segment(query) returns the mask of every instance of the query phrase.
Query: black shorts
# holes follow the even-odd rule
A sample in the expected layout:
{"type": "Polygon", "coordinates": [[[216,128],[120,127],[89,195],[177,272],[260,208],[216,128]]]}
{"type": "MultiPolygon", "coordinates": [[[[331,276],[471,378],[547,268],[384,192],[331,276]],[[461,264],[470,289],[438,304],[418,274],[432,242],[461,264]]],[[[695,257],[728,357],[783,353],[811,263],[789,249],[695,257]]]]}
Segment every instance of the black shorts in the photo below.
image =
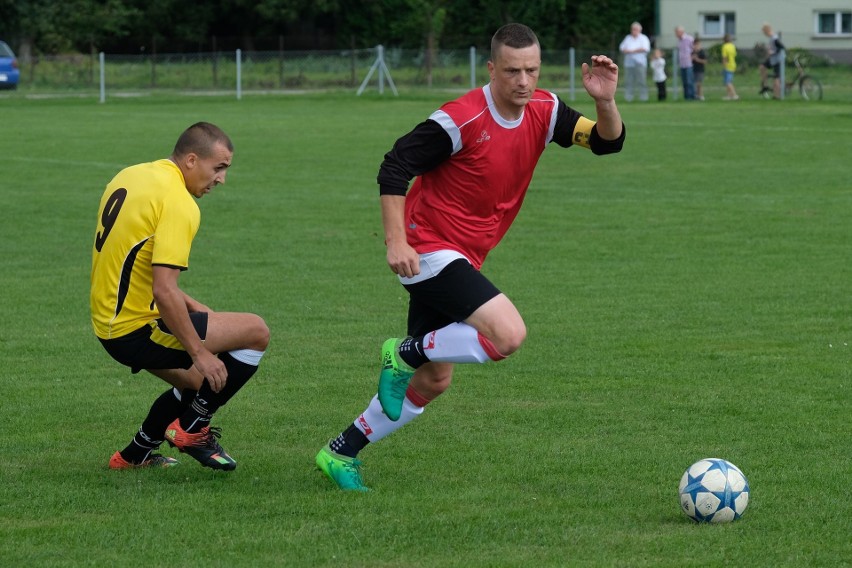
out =
{"type": "MultiPolygon", "coordinates": [[[[109,354],[118,362],[131,368],[132,373],[137,373],[143,369],[189,369],[193,363],[192,359],[184,349],[178,340],[172,334],[162,319],[157,319],[150,324],[121,337],[110,339],[100,339],[101,343],[109,354]]],[[[208,316],[207,312],[194,312],[189,314],[196,331],[202,340],[206,339],[208,316]]]]}
{"type": "Polygon", "coordinates": [[[410,295],[408,319],[408,334],[412,336],[422,335],[450,324],[463,321],[481,306],[501,293],[489,280],[464,259],[457,259],[446,266],[438,275],[421,282],[404,286],[410,295]]]}
{"type": "Polygon", "coordinates": [[[764,60],[763,66],[768,69],[772,70],[775,77],[780,77],[780,62],[772,64],[770,59],[764,60]]]}

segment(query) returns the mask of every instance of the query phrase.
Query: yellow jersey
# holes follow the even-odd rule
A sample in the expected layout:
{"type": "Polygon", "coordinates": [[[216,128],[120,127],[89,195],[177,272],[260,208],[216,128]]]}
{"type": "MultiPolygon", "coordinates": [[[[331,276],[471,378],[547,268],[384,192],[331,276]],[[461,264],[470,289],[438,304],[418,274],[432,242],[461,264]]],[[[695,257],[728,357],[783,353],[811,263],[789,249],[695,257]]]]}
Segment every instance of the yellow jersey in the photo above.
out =
{"type": "Polygon", "coordinates": [[[160,316],[153,297],[153,265],[162,265],[184,270],[188,268],[191,245],[200,225],[200,210],[195,200],[186,188],[182,172],[170,159],[161,160],[131,166],[119,172],[107,186],[100,201],[99,213],[93,246],[90,301],[92,322],[96,336],[103,339],[120,337],[138,329],[160,316]]]}
{"type": "Polygon", "coordinates": [[[735,72],[737,68],[736,60],[737,52],[735,45],[730,42],[722,44],[721,53],[723,60],[723,67],[726,71],[735,72]]]}

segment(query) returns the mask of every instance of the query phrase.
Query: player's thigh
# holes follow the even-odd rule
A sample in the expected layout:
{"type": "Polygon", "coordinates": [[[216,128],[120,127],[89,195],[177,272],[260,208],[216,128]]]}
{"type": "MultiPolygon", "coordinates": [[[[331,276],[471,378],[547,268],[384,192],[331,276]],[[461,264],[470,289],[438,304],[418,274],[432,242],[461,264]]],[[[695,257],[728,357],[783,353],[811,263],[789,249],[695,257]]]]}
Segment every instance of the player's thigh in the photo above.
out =
{"type": "Polygon", "coordinates": [[[210,352],[217,353],[240,349],[253,349],[261,351],[265,350],[269,341],[269,330],[265,322],[260,316],[250,313],[228,312],[213,312],[208,315],[208,322],[205,346],[210,352]]]}
{"type": "Polygon", "coordinates": [[[413,336],[425,334],[452,323],[464,321],[479,308],[496,296],[500,294],[500,290],[466,260],[458,259],[449,264],[435,276],[421,282],[404,286],[410,295],[408,320],[408,333],[413,336]]]}

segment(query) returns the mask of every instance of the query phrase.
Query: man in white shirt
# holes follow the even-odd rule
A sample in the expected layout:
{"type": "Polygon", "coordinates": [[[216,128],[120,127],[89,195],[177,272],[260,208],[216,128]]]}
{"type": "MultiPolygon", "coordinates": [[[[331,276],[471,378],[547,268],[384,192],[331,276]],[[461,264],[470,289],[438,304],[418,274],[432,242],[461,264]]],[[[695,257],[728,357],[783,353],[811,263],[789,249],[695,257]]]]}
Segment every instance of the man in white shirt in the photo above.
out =
{"type": "Polygon", "coordinates": [[[647,57],[650,50],[650,39],[642,33],[642,25],[635,21],[631,26],[631,31],[620,44],[619,49],[624,56],[625,80],[625,100],[629,102],[634,99],[634,91],[638,88],[640,101],[648,101],[647,78],[647,57]]]}

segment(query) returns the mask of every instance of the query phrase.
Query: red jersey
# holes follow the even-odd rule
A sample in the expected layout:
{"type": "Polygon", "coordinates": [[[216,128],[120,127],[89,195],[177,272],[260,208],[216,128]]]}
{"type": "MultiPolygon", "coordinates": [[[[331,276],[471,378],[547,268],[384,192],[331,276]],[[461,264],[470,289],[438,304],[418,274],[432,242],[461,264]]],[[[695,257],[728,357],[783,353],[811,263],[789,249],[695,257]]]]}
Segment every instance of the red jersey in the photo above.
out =
{"type": "Polygon", "coordinates": [[[557,97],[545,90],[536,90],[519,119],[513,121],[503,120],[494,107],[489,87],[485,86],[441,107],[429,117],[442,126],[452,140],[453,152],[451,158],[416,179],[406,198],[407,241],[419,254],[447,249],[463,253],[478,270],[488,253],[499,243],[518,214],[539,158],[552,137],[556,119],[557,97]]]}
{"type": "Polygon", "coordinates": [[[444,105],[410,133],[399,140],[385,157],[378,179],[382,193],[405,195],[406,241],[420,254],[449,249],[462,254],[479,270],[487,255],[501,240],[518,214],[540,156],[549,142],[554,141],[565,147],[575,144],[590,148],[596,153],[608,153],[620,151],[625,133],[616,141],[604,141],[598,137],[593,122],[567,106],[552,92],[537,89],[516,121],[505,120],[496,111],[489,86],[486,85],[444,105]],[[417,176],[407,195],[407,181],[417,176]]]}

